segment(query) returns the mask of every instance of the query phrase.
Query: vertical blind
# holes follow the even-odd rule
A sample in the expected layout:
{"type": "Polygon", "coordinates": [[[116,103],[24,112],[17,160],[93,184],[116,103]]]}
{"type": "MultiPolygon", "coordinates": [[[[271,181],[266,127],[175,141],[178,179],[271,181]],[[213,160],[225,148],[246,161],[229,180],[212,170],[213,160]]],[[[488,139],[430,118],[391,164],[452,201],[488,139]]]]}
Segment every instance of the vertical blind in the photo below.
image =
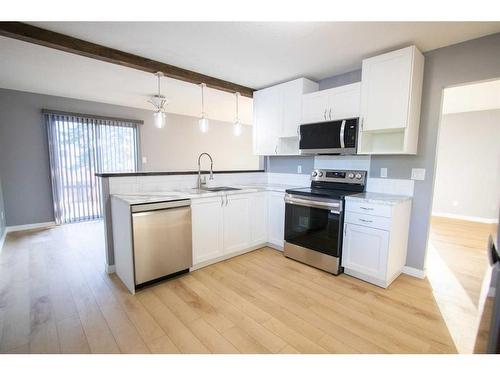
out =
{"type": "Polygon", "coordinates": [[[100,180],[94,173],[111,172],[137,172],[138,156],[137,122],[130,120],[123,120],[102,118],[80,115],[64,114],[44,111],[48,137],[49,150],[55,221],[59,224],[98,219],[102,217],[100,186],[100,180]]]}

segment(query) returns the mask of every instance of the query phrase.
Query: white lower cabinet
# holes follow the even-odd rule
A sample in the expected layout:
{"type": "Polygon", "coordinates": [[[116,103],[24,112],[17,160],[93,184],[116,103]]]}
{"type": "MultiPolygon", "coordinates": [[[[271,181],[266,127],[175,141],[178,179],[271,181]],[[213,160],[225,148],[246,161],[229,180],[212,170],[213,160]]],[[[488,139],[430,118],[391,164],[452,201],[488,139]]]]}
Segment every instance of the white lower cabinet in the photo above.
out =
{"type": "Polygon", "coordinates": [[[255,246],[261,244],[268,243],[268,192],[259,192],[251,195],[250,200],[250,224],[251,246],[255,246]]]}
{"type": "Polygon", "coordinates": [[[388,247],[389,233],[388,231],[347,223],[346,222],[344,232],[344,239],[343,258],[342,263],[344,267],[378,279],[384,279],[386,271],[386,263],[388,247]]]}
{"type": "MultiPolygon", "coordinates": [[[[198,267],[238,254],[242,252],[264,246],[270,241],[269,237],[270,233],[269,226],[270,215],[269,214],[268,201],[273,201],[269,196],[277,194],[281,197],[282,207],[282,213],[275,212],[272,216],[274,221],[281,220],[280,224],[275,223],[275,228],[281,228],[280,233],[274,234],[281,237],[281,244],[283,240],[284,206],[283,200],[284,193],[266,192],[231,194],[208,198],[192,199],[192,206],[193,266],[198,267]]],[[[279,238],[275,238],[274,244],[279,246],[279,238]]],[[[275,211],[279,208],[275,206],[275,211]]]]}
{"type": "Polygon", "coordinates": [[[213,198],[208,198],[192,200],[191,210],[192,214],[192,235],[193,257],[193,264],[198,264],[223,256],[223,218],[222,201],[221,197],[215,197],[213,198]]]}
{"type": "Polygon", "coordinates": [[[228,254],[246,249],[250,247],[250,196],[246,194],[240,194],[236,195],[229,195],[225,197],[223,208],[223,253],[228,254]]]}
{"type": "Polygon", "coordinates": [[[284,245],[284,232],[285,210],[285,205],[284,198],[285,194],[280,192],[269,192],[268,214],[269,226],[268,242],[273,245],[282,250],[284,245]]]}
{"type": "Polygon", "coordinates": [[[406,263],[406,259],[411,203],[410,199],[403,199],[392,204],[374,203],[367,202],[347,197],[345,206],[343,247],[342,256],[342,264],[345,273],[385,288],[402,272],[406,263]]]}

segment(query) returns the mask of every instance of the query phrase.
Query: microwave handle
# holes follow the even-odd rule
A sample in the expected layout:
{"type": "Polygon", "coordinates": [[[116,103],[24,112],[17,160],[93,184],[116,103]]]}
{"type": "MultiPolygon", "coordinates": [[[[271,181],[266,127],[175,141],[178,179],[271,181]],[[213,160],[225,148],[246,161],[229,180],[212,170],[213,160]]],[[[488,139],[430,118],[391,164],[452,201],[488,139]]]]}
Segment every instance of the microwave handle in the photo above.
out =
{"type": "Polygon", "coordinates": [[[345,148],[344,136],[346,120],[343,120],[341,125],[340,132],[340,145],[342,149],[345,148]]]}

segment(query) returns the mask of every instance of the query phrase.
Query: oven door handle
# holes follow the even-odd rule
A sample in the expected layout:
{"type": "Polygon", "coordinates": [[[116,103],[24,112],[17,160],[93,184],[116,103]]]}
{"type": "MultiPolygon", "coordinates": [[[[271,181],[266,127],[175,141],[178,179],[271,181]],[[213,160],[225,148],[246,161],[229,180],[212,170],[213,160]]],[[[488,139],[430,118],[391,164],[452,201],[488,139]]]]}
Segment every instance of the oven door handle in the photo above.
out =
{"type": "Polygon", "coordinates": [[[340,214],[341,206],[339,203],[334,203],[312,200],[302,199],[294,197],[287,195],[285,198],[285,203],[307,207],[327,209],[331,211],[332,213],[336,214],[340,214]]]}

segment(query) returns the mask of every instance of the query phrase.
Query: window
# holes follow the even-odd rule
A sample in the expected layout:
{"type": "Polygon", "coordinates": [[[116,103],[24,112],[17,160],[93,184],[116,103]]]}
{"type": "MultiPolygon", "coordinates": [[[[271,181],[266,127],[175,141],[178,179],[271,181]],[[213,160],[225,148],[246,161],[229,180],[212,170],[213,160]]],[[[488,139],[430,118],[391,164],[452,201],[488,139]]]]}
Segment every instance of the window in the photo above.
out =
{"type": "Polygon", "coordinates": [[[94,175],[99,172],[133,172],[137,171],[138,160],[137,121],[102,118],[45,111],[45,119],[48,133],[50,162],[55,218],[57,224],[99,219],[102,215],[100,188],[100,179],[94,175]]]}

